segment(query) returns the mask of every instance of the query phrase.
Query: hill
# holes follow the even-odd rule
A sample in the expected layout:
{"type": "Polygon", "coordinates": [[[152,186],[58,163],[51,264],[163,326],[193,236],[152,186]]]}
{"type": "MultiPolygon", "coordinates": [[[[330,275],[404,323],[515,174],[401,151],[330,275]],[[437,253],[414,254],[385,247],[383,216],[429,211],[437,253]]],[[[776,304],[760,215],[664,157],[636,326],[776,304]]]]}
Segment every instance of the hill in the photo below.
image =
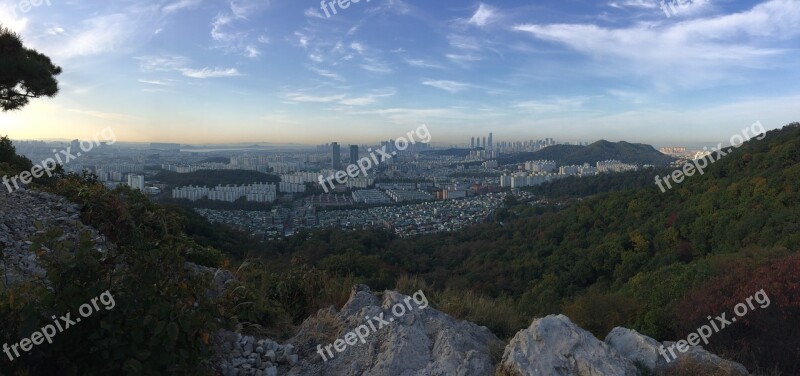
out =
{"type": "Polygon", "coordinates": [[[664,166],[675,160],[674,159],[658,151],[650,145],[630,143],[623,141],[615,143],[604,140],[600,140],[587,146],[569,145],[555,145],[536,152],[522,154],[507,158],[502,158],[498,161],[504,164],[519,163],[532,160],[554,160],[560,165],[573,165],[587,163],[592,165],[599,161],[612,160],[618,160],[622,162],[642,165],[649,164],[657,166],[664,166]]]}
{"type": "MultiPolygon", "coordinates": [[[[319,312],[326,324],[339,325],[323,309],[345,305],[351,286],[364,282],[376,290],[423,291],[443,313],[487,327],[499,338],[511,339],[535,317],[562,313],[598,337],[620,325],[664,342],[686,338],[710,321],[706,318],[735,311],[741,320],[716,333],[703,348],[743,364],[760,376],[770,370],[790,375],[800,372],[796,354],[800,353],[800,163],[800,124],[793,124],[735,149],[726,149],[704,170],[663,193],[654,185],[642,187],[636,175],[633,185],[611,182],[609,191],[554,209],[508,200],[500,220],[454,232],[400,240],[388,231],[320,231],[260,245],[237,240],[239,236],[168,207],[153,204],[142,194],[123,187],[109,192],[91,176],[70,175],[33,188],[53,192],[78,205],[64,209],[64,203],[41,203],[55,217],[26,218],[37,211],[10,208],[5,226],[34,234],[30,242],[15,238],[2,243],[5,254],[41,266],[29,268],[40,281],[27,284],[7,283],[0,290],[0,318],[5,322],[0,341],[13,344],[51,321],[50,316],[69,312],[103,291],[112,293],[117,303],[58,336],[57,340],[12,363],[0,363],[2,374],[133,374],[184,373],[201,374],[213,351],[211,336],[221,329],[243,328],[271,338],[292,338],[305,320],[319,312]],[[229,250],[244,248],[261,259],[240,260],[229,250]],[[75,232],[77,219],[98,232],[75,232]],[[209,290],[209,283],[230,288],[221,294],[209,290]],[[101,345],[86,348],[87,338],[101,345]],[[748,310],[745,317],[738,314],[741,306],[748,310]],[[230,251],[226,256],[214,247],[230,251]]],[[[316,344],[331,343],[332,339],[301,328],[316,344]]],[[[297,361],[284,345],[278,365],[297,361]]],[[[512,342],[532,337],[523,334],[512,342]]]]}
{"type": "Polygon", "coordinates": [[[796,256],[800,243],[800,124],[796,123],[768,133],[764,140],[751,140],[739,148],[725,150],[726,156],[709,165],[703,175],[693,175],[663,194],[656,185],[597,195],[554,212],[511,201],[501,222],[483,224],[460,231],[400,240],[379,231],[347,233],[325,231],[300,238],[268,244],[267,260],[287,268],[291,261],[303,260],[309,266],[344,277],[350,275],[376,288],[388,288],[404,276],[411,275],[448,297],[452,308],[503,337],[520,329],[516,319],[563,312],[597,335],[604,335],[614,326],[624,326],[661,340],[676,340],[708,322],[705,317],[731,311],[735,305],[765,286],[770,286],[769,297],[782,303],[749,315],[747,325],[737,325],[716,336],[708,348],[756,369],[778,368],[786,374],[798,374],[796,355],[800,350],[800,285],[800,257],[796,256]],[[488,309],[462,302],[464,290],[493,299],[488,309]],[[780,341],[780,346],[769,345],[770,341],[780,341]]]}

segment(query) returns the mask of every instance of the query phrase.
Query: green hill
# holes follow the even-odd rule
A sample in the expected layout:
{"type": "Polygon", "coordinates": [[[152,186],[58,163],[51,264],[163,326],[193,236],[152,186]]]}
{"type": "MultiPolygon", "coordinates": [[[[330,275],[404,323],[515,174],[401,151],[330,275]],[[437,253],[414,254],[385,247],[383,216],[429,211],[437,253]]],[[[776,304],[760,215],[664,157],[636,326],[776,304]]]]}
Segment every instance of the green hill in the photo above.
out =
{"type": "Polygon", "coordinates": [[[623,141],[615,143],[604,140],[600,140],[587,146],[569,145],[559,145],[551,146],[539,151],[530,153],[524,153],[500,160],[502,164],[517,163],[533,160],[554,160],[560,165],[573,165],[587,163],[594,165],[597,161],[618,160],[622,162],[642,165],[647,164],[662,166],[667,165],[675,159],[657,151],[651,145],[631,143],[623,141]]]}
{"type": "MultiPolygon", "coordinates": [[[[707,168],[704,175],[695,175],[663,194],[654,183],[648,187],[596,195],[558,211],[510,202],[502,211],[502,222],[485,224],[457,232],[399,240],[378,232],[343,233],[328,230],[305,238],[270,244],[269,249],[283,251],[285,260],[305,260],[308,265],[343,276],[351,274],[377,288],[388,287],[407,274],[440,291],[441,300],[468,291],[500,300],[504,309],[517,310],[519,318],[562,312],[601,336],[614,326],[632,327],[648,335],[668,341],[686,337],[687,328],[702,325],[706,316],[733,310],[726,299],[742,300],[756,291],[745,291],[743,286],[773,285],[772,298],[786,303],[750,317],[750,324],[733,327],[709,346],[716,352],[742,361],[751,367],[778,368],[790,375],[800,371],[793,360],[800,349],[800,287],[800,271],[786,266],[797,264],[792,256],[800,247],[800,126],[794,123],[779,131],[770,131],[764,140],[751,140],[707,168]],[[779,345],[768,345],[771,332],[785,330],[779,345]],[[697,307],[700,300],[708,310],[697,313],[684,307],[697,307]],[[744,337],[753,344],[744,348],[736,340],[744,337]],[[731,270],[739,271],[733,284],[730,279],[731,270]],[[755,272],[761,270],[787,270],[783,273],[755,272]],[[717,285],[713,291],[702,290],[717,285]]],[[[466,307],[452,298],[453,309],[501,334],[514,333],[513,314],[491,315],[495,310],[466,307]]],[[[266,255],[272,262],[282,255],[271,251],[266,255]]]]}

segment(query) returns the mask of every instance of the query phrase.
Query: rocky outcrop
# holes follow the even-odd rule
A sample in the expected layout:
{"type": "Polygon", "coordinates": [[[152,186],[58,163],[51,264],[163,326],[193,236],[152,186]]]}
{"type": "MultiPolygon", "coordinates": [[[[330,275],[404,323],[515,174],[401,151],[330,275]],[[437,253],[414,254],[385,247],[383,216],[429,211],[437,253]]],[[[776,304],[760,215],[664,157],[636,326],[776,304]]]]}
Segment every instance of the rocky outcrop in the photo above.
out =
{"type": "Polygon", "coordinates": [[[79,218],[80,214],[79,206],[62,197],[46,193],[30,191],[23,188],[10,193],[4,187],[0,187],[0,251],[2,251],[2,262],[0,262],[0,277],[8,284],[15,284],[25,280],[44,278],[46,271],[37,264],[36,255],[28,249],[32,244],[31,238],[42,234],[47,230],[54,228],[60,229],[64,233],[57,239],[77,242],[82,232],[88,231],[98,250],[102,252],[113,245],[107,243],[104,237],[93,228],[82,224],[79,218]]]}
{"type": "MultiPolygon", "coordinates": [[[[662,352],[672,346],[671,342],[660,343],[629,329],[615,328],[602,342],[561,315],[534,320],[530,327],[519,332],[507,346],[494,335],[487,328],[453,318],[431,307],[422,290],[410,296],[391,291],[376,295],[365,286],[356,286],[346,304],[339,311],[332,307],[322,310],[304,322],[297,335],[284,344],[222,330],[214,336],[217,354],[213,362],[223,376],[321,375],[410,376],[446,375],[469,376],[476,375],[617,376],[638,375],[637,366],[655,375],[747,376],[748,372],[742,365],[725,360],[699,347],[689,347],[686,352],[674,351],[676,358],[668,362],[662,352]]],[[[30,251],[31,240],[48,229],[57,228],[62,232],[58,240],[77,241],[86,230],[100,253],[115,249],[96,230],[80,223],[80,207],[59,196],[22,189],[13,193],[0,190],[0,276],[6,284],[43,278],[46,271],[37,264],[36,255],[30,251]]],[[[212,276],[208,292],[210,298],[217,299],[224,291],[238,284],[231,272],[186,263],[194,273],[208,273],[212,276]]]]}
{"type": "Polygon", "coordinates": [[[521,331],[513,338],[505,350],[498,374],[512,376],[595,376],[599,375],[636,376],[638,372],[632,362],[607,345],[573,323],[565,315],[551,316],[534,320],[529,328],[521,331]]]}
{"type": "Polygon", "coordinates": [[[355,286],[348,303],[338,312],[332,309],[322,310],[315,316],[305,321],[297,335],[290,340],[296,347],[301,356],[300,363],[289,371],[288,375],[353,375],[385,375],[400,376],[423,375],[489,375],[493,373],[492,351],[502,349],[503,343],[485,327],[455,319],[430,307],[422,291],[410,297],[391,291],[383,293],[381,297],[375,295],[365,286],[355,286]],[[354,341],[349,333],[357,333],[354,341]]]}
{"type": "Polygon", "coordinates": [[[281,345],[269,339],[258,340],[251,336],[242,336],[241,334],[223,330],[217,333],[214,340],[217,351],[217,358],[215,362],[222,376],[276,376],[279,372],[279,367],[284,370],[296,365],[300,357],[294,353],[293,345],[281,345]]]}
{"type": "Polygon", "coordinates": [[[223,332],[217,340],[220,355],[215,362],[222,375],[362,376],[431,376],[436,375],[485,376],[636,376],[644,374],[662,376],[678,375],[747,376],[747,370],[739,364],[722,359],[698,347],[693,347],[672,361],[666,361],[659,349],[673,345],[669,342],[662,343],[629,329],[615,328],[603,342],[573,323],[565,315],[553,315],[534,320],[530,327],[517,333],[499,357],[504,344],[484,327],[455,319],[428,306],[427,299],[421,291],[410,297],[391,291],[376,295],[365,286],[356,286],[346,304],[338,311],[332,307],[322,310],[304,322],[298,333],[283,346],[272,341],[223,332]]]}
{"type": "Polygon", "coordinates": [[[640,334],[634,330],[618,327],[612,330],[606,337],[605,342],[624,357],[632,362],[640,364],[650,370],[664,369],[666,365],[666,361],[659,354],[660,343],[649,337],[640,334]]]}
{"type": "Polygon", "coordinates": [[[678,374],[683,375],[690,374],[716,376],[745,376],[750,375],[745,367],[740,364],[726,360],[708,352],[699,346],[689,346],[687,352],[682,352],[675,348],[668,350],[676,343],[670,342],[660,343],[649,337],[640,334],[633,330],[617,327],[610,332],[605,340],[607,344],[632,362],[637,362],[656,375],[663,375],[678,374]]]}

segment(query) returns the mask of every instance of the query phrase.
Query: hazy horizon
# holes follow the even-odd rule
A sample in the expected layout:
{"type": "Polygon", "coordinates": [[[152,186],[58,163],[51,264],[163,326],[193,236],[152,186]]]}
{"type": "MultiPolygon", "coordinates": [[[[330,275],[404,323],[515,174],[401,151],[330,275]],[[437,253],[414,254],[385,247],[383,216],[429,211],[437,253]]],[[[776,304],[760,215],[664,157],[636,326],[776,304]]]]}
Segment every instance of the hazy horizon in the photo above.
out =
{"type": "Polygon", "coordinates": [[[107,2],[103,4],[51,1],[23,12],[14,2],[0,4],[0,23],[21,34],[26,44],[51,57],[65,72],[59,76],[62,91],[56,98],[36,101],[24,110],[0,114],[0,132],[16,139],[88,137],[103,127],[112,126],[119,139],[134,142],[237,143],[259,142],[317,144],[333,142],[360,143],[401,135],[422,123],[430,126],[436,144],[460,144],[472,137],[494,132],[496,141],[550,138],[568,142],[604,139],[663,145],[724,140],[758,120],[771,130],[800,119],[794,108],[799,101],[797,60],[799,8],[797,0],[743,1],[724,3],[705,1],[688,2],[669,16],[653,1],[549,1],[533,5],[520,0],[501,2],[435,2],[390,0],[355,3],[327,17],[318,2],[234,0],[214,2],[200,0],[107,2]]]}

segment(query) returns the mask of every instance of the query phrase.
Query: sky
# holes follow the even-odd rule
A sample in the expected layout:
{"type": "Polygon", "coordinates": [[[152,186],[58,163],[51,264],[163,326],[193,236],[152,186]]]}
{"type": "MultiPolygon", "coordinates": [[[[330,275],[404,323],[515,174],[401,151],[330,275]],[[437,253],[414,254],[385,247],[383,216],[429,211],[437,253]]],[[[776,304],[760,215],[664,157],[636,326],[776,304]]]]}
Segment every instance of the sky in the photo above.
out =
{"type": "Polygon", "coordinates": [[[758,120],[770,130],[800,119],[800,0],[738,1],[708,0],[672,0],[661,4],[651,0],[512,0],[477,2],[457,0],[366,0],[327,4],[324,10],[317,0],[38,0],[30,7],[27,0],[0,0],[0,22],[21,35],[26,45],[50,56],[64,71],[59,77],[61,91],[56,98],[38,99],[21,111],[0,114],[0,133],[15,139],[84,139],[110,125],[120,141],[202,143],[357,143],[399,137],[426,123],[436,144],[462,143],[493,131],[495,141],[552,138],[563,141],[621,140],[659,144],[726,140],[758,120]]]}

